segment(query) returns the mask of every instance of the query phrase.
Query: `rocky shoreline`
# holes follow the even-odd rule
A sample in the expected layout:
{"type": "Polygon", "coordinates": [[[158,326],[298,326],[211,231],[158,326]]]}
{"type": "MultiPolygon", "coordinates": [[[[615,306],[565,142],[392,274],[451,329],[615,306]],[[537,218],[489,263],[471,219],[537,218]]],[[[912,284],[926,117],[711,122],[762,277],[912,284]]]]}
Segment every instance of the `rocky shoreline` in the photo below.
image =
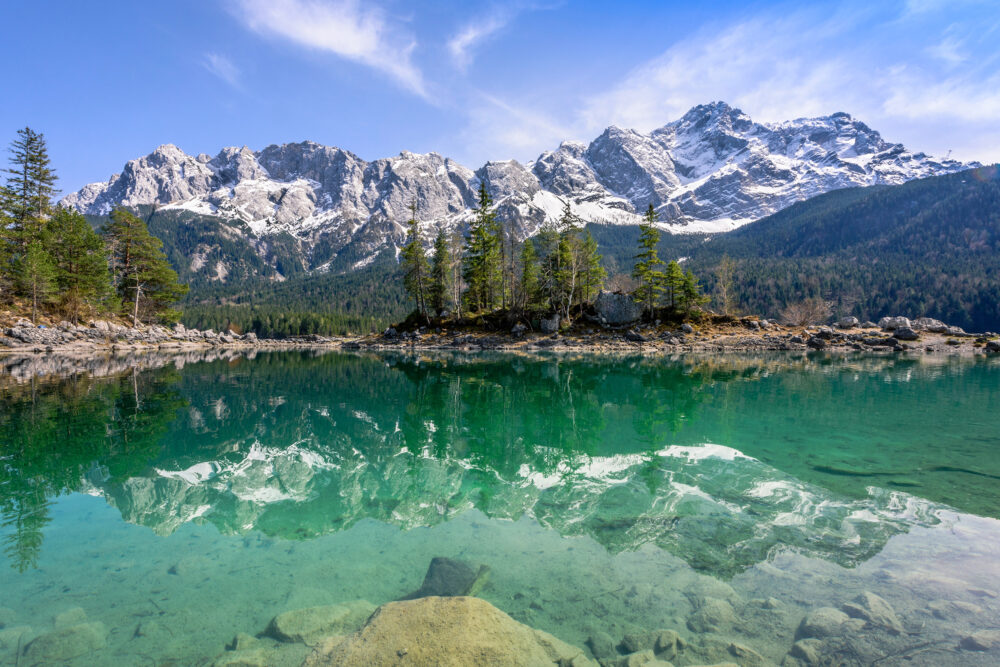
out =
{"type": "Polygon", "coordinates": [[[202,331],[176,325],[170,328],[158,325],[135,328],[100,319],[79,326],[66,322],[53,326],[34,326],[25,319],[0,329],[0,355],[7,353],[43,355],[55,353],[85,357],[125,351],[182,351],[224,349],[281,349],[314,348],[357,350],[451,350],[473,352],[483,350],[510,351],[569,351],[602,354],[632,353],[651,354],[710,353],[773,351],[806,351],[957,354],[968,355],[1000,353],[1000,337],[996,332],[970,333],[929,318],[885,317],[878,324],[847,317],[832,326],[792,327],[753,317],[716,319],[698,324],[686,323],[676,327],[660,323],[617,327],[607,324],[577,325],[566,330],[530,331],[524,324],[516,324],[508,331],[492,331],[470,327],[425,327],[401,332],[391,327],[383,333],[361,337],[327,337],[314,335],[277,339],[260,339],[253,333],[202,331]]]}

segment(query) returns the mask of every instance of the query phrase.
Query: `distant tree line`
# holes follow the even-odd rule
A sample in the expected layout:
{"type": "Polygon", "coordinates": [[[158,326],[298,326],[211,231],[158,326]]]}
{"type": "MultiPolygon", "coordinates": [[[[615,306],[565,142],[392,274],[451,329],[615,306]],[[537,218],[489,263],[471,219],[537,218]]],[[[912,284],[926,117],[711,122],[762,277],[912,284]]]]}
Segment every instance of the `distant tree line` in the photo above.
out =
{"type": "Polygon", "coordinates": [[[83,317],[112,314],[127,318],[135,325],[144,322],[175,320],[179,314],[170,307],[187,292],[164,255],[161,242],[150,234],[144,222],[125,209],[116,209],[101,233],[95,232],[83,215],[72,209],[53,205],[56,177],[48,155],[44,136],[28,127],[18,131],[10,147],[10,167],[4,170],[7,176],[0,190],[0,305],[23,307],[34,322],[43,313],[77,322],[83,317]]]}
{"type": "MultiPolygon", "coordinates": [[[[518,242],[510,226],[498,219],[485,183],[480,183],[478,203],[466,235],[439,227],[428,258],[415,205],[411,206],[406,241],[401,253],[403,285],[423,318],[453,311],[459,316],[478,316],[502,311],[515,317],[531,318],[555,313],[563,323],[569,323],[576,309],[591,303],[605,286],[608,276],[596,240],[566,201],[559,220],[546,223],[535,237],[518,242]]],[[[665,265],[657,255],[658,234],[656,213],[650,205],[640,238],[633,275],[639,282],[634,294],[651,318],[659,306],[684,314],[705,302],[693,273],[682,270],[676,261],[665,265]]]]}

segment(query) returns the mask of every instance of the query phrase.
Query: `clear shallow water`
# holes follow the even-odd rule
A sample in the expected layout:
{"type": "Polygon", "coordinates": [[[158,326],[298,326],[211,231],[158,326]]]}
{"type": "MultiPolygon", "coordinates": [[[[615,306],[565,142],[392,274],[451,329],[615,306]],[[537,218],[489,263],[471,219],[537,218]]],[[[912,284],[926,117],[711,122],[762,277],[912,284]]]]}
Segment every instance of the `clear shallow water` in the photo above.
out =
{"type": "MultiPolygon", "coordinates": [[[[0,511],[6,564],[0,572],[0,621],[38,635],[52,631],[55,615],[76,607],[108,629],[106,647],[76,659],[75,664],[191,664],[217,656],[237,632],[259,633],[279,611],[364,598],[378,605],[417,589],[431,557],[446,556],[491,566],[491,579],[480,595],[519,620],[583,648],[590,636],[669,628],[693,643],[681,665],[712,661],[734,641],[779,664],[793,646],[800,619],[820,606],[839,607],[865,590],[883,597],[896,611],[905,632],[857,631],[839,648],[841,664],[997,664],[1000,652],[958,649],[966,634],[1000,625],[1000,415],[1000,363],[990,360],[799,356],[588,359],[504,355],[411,357],[272,353],[92,378],[0,383],[0,511]],[[709,599],[725,600],[733,617],[709,619],[700,611],[709,599]]],[[[17,646],[0,631],[0,664],[14,664],[17,646]]]]}

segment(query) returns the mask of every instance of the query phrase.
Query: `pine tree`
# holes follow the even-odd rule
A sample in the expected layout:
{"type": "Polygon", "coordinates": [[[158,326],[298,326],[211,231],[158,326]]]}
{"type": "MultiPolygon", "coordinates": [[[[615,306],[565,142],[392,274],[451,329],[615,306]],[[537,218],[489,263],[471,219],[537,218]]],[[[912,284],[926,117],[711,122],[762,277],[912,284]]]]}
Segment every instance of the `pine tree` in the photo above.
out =
{"type": "Polygon", "coordinates": [[[187,293],[188,287],[178,281],[178,276],[167,260],[162,250],[162,241],[150,235],[145,222],[120,207],[112,212],[111,221],[103,230],[109,249],[113,285],[122,303],[123,314],[131,316],[135,327],[141,320],[155,317],[166,320],[175,320],[178,314],[169,307],[187,293]]]}
{"type": "Polygon", "coordinates": [[[588,229],[581,245],[581,274],[582,301],[590,303],[603,286],[607,273],[601,263],[602,257],[598,252],[598,244],[588,229]]]}
{"type": "Polygon", "coordinates": [[[521,309],[529,312],[537,310],[545,305],[539,278],[539,262],[532,239],[526,239],[522,245],[521,254],[521,272],[519,301],[521,309]]]}
{"type": "Polygon", "coordinates": [[[450,277],[450,250],[447,236],[443,227],[439,227],[434,243],[432,261],[430,272],[430,283],[427,298],[431,309],[438,315],[446,309],[450,291],[449,281],[450,277]]]}
{"type": "Polygon", "coordinates": [[[43,134],[34,132],[29,126],[17,131],[17,137],[10,145],[10,167],[4,171],[8,174],[4,188],[3,203],[11,222],[11,233],[19,254],[25,253],[30,243],[39,239],[41,226],[52,211],[52,198],[55,194],[55,172],[51,167],[43,134]]]}
{"type": "Polygon", "coordinates": [[[579,241],[577,234],[580,220],[572,211],[570,204],[566,200],[560,218],[557,223],[558,235],[554,258],[555,262],[553,278],[553,301],[564,322],[569,322],[570,310],[576,299],[579,274],[579,241]]]}
{"type": "Polygon", "coordinates": [[[677,261],[671,260],[667,265],[666,271],[664,275],[664,286],[669,304],[671,309],[677,309],[685,279],[684,273],[677,261]]]}
{"type": "Polygon", "coordinates": [[[18,265],[18,281],[21,292],[31,299],[32,305],[31,321],[36,322],[39,306],[50,300],[56,289],[56,273],[51,259],[45,251],[40,241],[34,240],[29,243],[26,250],[19,260],[18,265]]]}
{"type": "Polygon", "coordinates": [[[478,206],[474,220],[471,224],[466,245],[466,255],[463,276],[467,284],[466,298],[470,311],[491,311],[497,306],[497,289],[501,280],[501,255],[495,214],[490,210],[492,199],[486,188],[485,183],[480,182],[478,206]]]}
{"type": "Polygon", "coordinates": [[[85,306],[95,307],[108,301],[111,291],[106,250],[102,239],[90,226],[83,215],[71,209],[58,207],[43,229],[42,242],[53,263],[60,304],[73,323],[78,323],[81,309],[85,306]]]}
{"type": "Polygon", "coordinates": [[[702,295],[698,281],[693,272],[689,270],[683,274],[683,279],[679,293],[679,307],[685,314],[689,313],[692,309],[706,303],[710,299],[702,295]]]}
{"type": "Polygon", "coordinates": [[[637,291],[640,302],[644,304],[648,315],[652,317],[658,299],[663,290],[664,274],[659,268],[664,263],[659,259],[657,248],[660,234],[655,225],[659,217],[650,203],[643,222],[640,227],[639,252],[635,257],[636,261],[632,276],[640,282],[637,291]]]}
{"type": "Polygon", "coordinates": [[[415,202],[410,205],[411,216],[408,222],[407,240],[402,252],[402,266],[404,274],[404,287],[417,304],[417,308],[421,315],[426,318],[427,312],[425,297],[429,268],[416,217],[417,206],[415,202]]]}

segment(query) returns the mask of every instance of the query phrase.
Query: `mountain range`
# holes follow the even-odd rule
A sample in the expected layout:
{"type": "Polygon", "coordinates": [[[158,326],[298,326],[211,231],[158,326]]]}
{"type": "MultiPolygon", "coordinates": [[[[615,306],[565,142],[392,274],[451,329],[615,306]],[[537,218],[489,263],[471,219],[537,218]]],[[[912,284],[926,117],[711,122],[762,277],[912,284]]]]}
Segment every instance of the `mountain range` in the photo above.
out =
{"type": "Polygon", "coordinates": [[[452,230],[472,217],[479,185],[484,182],[494,199],[497,214],[522,239],[558,217],[566,201],[585,222],[609,225],[635,225],[650,204],[658,211],[663,229],[675,233],[716,233],[729,231],[825,192],[855,186],[902,183],[912,179],[958,171],[978,165],[931,157],[884,140],[879,133],[846,113],[777,123],[759,123],[722,101],[694,107],[681,118],[648,133],[611,126],[589,144],[567,141],[531,162],[489,161],[475,171],[437,153],[417,154],[409,152],[369,162],[344,149],[307,142],[269,146],[259,151],[229,146],[215,155],[189,155],[173,145],[161,146],[146,156],[128,162],[120,173],[66,196],[61,203],[100,219],[117,206],[134,207],[169,221],[167,233],[186,238],[172,258],[184,277],[195,284],[259,278],[281,281],[295,274],[350,273],[372,264],[382,253],[400,246],[411,201],[418,204],[418,216],[429,235],[439,225],[452,230]]]}

